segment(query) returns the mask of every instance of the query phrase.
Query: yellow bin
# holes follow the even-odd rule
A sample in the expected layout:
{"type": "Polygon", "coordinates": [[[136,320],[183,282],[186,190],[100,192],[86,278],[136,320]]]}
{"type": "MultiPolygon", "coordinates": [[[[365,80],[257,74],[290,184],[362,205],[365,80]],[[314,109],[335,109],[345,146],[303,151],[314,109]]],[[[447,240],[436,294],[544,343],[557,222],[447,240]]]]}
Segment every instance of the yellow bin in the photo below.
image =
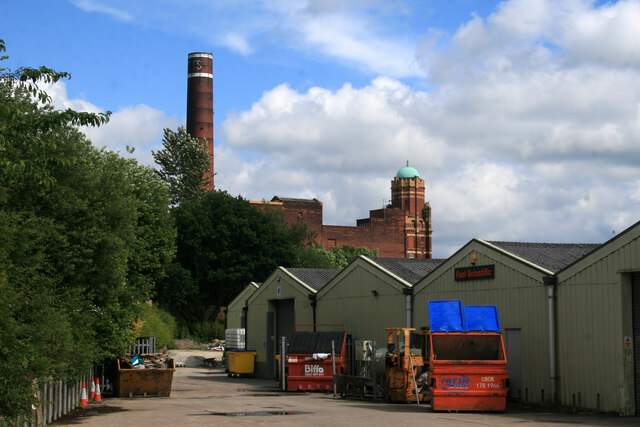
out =
{"type": "Polygon", "coordinates": [[[254,364],[256,353],[255,351],[228,351],[227,353],[229,360],[229,376],[235,375],[238,376],[242,374],[254,375],[254,364]]]}

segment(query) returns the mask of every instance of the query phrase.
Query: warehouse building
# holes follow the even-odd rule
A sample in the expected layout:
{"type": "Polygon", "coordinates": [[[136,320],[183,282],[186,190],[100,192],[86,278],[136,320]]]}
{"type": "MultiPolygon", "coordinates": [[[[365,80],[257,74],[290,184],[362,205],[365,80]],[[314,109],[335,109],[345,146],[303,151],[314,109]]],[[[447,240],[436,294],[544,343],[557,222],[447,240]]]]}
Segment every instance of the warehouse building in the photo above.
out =
{"type": "Polygon", "coordinates": [[[346,331],[356,339],[375,340],[378,348],[386,348],[387,338],[385,328],[394,327],[411,327],[412,311],[412,286],[445,260],[437,259],[372,258],[360,256],[318,292],[317,301],[318,319],[324,323],[337,323],[344,324],[346,331]]]}
{"type": "Polygon", "coordinates": [[[461,300],[464,305],[496,305],[499,312],[511,381],[510,397],[533,403],[557,404],[629,415],[640,414],[640,221],[604,244],[571,244],[504,242],[473,239],[446,260],[389,259],[360,257],[343,270],[278,269],[246,301],[248,346],[258,351],[256,370],[258,375],[269,377],[273,374],[276,336],[289,335],[296,323],[321,323],[344,324],[346,331],[356,338],[376,340],[379,348],[386,343],[385,327],[419,327],[429,325],[427,302],[434,300],[461,300]]]}
{"type": "Polygon", "coordinates": [[[557,370],[556,377],[559,401],[566,405],[572,404],[574,395],[587,408],[618,412],[625,415],[640,415],[640,221],[592,252],[557,273],[555,281],[555,307],[557,314],[555,337],[557,345],[556,360],[557,370]]]}
{"type": "Polygon", "coordinates": [[[428,325],[428,313],[423,309],[429,300],[460,299],[464,305],[486,304],[497,305],[506,348],[511,384],[510,396],[534,403],[551,403],[629,415],[638,414],[640,409],[640,293],[640,221],[604,244],[560,244],[471,241],[414,286],[415,324],[428,325]]]}
{"type": "Polygon", "coordinates": [[[562,268],[598,246],[594,245],[488,242],[478,239],[473,239],[453,255],[437,269],[415,286],[414,301],[416,308],[415,321],[417,325],[429,325],[427,301],[459,299],[465,305],[497,305],[506,348],[511,387],[509,396],[513,398],[520,397],[529,401],[538,402],[551,396],[549,373],[548,305],[547,290],[543,282],[544,277],[551,276],[562,268]]]}
{"type": "MultiPolygon", "coordinates": [[[[275,377],[276,368],[275,357],[278,352],[277,337],[291,337],[296,324],[312,324],[319,323],[316,316],[316,305],[315,298],[318,291],[336,275],[341,270],[324,269],[288,268],[278,267],[247,299],[245,303],[246,341],[247,348],[256,351],[255,368],[255,376],[266,378],[275,377]]],[[[234,328],[242,325],[235,320],[228,323],[228,327],[234,328]]]]}
{"type": "Polygon", "coordinates": [[[248,299],[259,287],[261,283],[252,282],[246,286],[244,290],[237,295],[234,299],[227,307],[225,316],[227,327],[242,328],[246,328],[246,323],[247,303],[248,299]]]}

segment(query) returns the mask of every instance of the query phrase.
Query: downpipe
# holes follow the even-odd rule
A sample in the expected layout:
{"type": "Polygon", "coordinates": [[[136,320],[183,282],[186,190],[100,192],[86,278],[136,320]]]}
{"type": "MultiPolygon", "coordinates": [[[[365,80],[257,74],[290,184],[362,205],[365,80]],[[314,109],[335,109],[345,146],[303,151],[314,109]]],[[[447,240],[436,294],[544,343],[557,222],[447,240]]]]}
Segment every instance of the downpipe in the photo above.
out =
{"type": "Polygon", "coordinates": [[[556,350],[555,346],[556,340],[555,311],[555,298],[557,282],[557,277],[553,276],[547,276],[543,278],[543,283],[547,286],[548,294],[548,313],[549,335],[549,355],[550,369],[551,395],[551,400],[555,403],[557,387],[556,389],[557,382],[556,363],[556,350]]]}
{"type": "Polygon", "coordinates": [[[406,302],[406,325],[407,329],[412,327],[412,307],[413,303],[412,292],[413,288],[404,288],[403,291],[404,296],[405,294],[406,302]]]}

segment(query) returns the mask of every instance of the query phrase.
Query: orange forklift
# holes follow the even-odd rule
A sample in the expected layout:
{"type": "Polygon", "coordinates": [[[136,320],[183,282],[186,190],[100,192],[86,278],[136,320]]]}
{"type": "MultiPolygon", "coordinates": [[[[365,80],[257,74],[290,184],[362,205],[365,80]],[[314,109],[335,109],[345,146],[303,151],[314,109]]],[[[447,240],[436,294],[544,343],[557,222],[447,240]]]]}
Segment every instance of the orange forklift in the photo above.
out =
{"type": "Polygon", "coordinates": [[[422,355],[412,354],[410,347],[410,339],[411,333],[416,328],[387,328],[388,338],[387,352],[385,358],[385,399],[390,401],[403,402],[409,402],[416,401],[417,403],[428,400],[428,396],[419,392],[423,388],[419,384],[420,369],[425,365],[424,360],[422,355]]]}

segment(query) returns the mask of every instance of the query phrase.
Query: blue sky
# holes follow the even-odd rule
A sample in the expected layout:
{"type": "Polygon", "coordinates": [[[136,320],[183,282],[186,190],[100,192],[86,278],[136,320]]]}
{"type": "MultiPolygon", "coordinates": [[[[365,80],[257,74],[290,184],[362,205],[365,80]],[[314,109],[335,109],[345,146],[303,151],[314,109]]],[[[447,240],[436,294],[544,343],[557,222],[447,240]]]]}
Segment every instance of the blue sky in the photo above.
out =
{"type": "Polygon", "coordinates": [[[126,145],[135,146],[135,158],[152,165],[151,150],[160,148],[162,128],[183,125],[186,108],[186,69],[188,52],[211,51],[214,55],[215,156],[217,188],[252,199],[269,199],[273,196],[316,197],[324,202],[326,224],[352,225],[390,197],[390,181],[407,159],[422,173],[433,210],[434,256],[446,257],[470,239],[569,242],[602,242],[640,219],[640,9],[639,0],[610,2],[533,0],[485,1],[457,0],[264,1],[144,0],[3,1],[0,17],[0,36],[7,45],[10,67],[46,65],[72,74],[72,79],[49,89],[56,106],[95,111],[112,110],[112,120],[106,127],[85,131],[95,145],[123,152],[126,145]]]}

